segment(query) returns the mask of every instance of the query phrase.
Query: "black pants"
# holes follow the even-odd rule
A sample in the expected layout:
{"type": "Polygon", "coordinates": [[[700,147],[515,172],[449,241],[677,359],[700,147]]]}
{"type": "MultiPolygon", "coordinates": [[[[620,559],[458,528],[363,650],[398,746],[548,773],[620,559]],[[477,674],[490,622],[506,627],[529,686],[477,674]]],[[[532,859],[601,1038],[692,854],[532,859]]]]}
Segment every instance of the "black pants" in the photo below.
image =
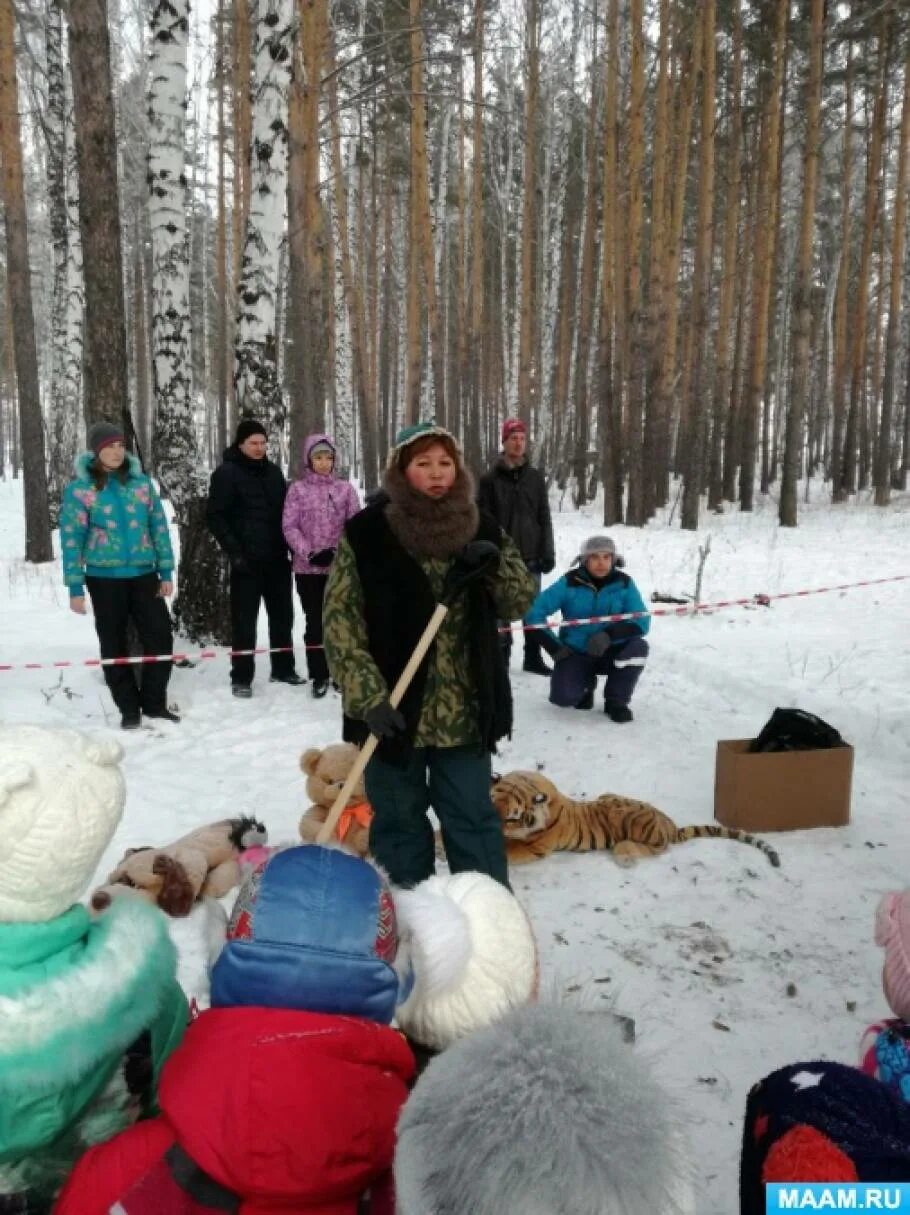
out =
{"type": "MultiPolygon", "coordinates": [[[[268,620],[269,644],[272,648],[285,648],[287,652],[271,654],[271,673],[277,677],[285,677],[295,672],[294,655],[292,649],[293,601],[290,563],[284,558],[272,561],[251,563],[248,571],[231,570],[230,591],[232,650],[255,649],[260,602],[264,601],[268,620]]],[[[252,655],[232,658],[231,671],[231,684],[251,685],[255,672],[255,661],[252,655]]]]}
{"type": "Polygon", "coordinates": [[[323,643],[323,626],[322,619],[324,595],[328,576],[323,574],[296,574],[295,578],[297,590],[305,617],[305,629],[304,638],[308,675],[313,682],[328,681],[329,672],[324,649],[310,647],[321,647],[323,643]]]}
{"type": "MultiPolygon", "coordinates": [[[[87,577],[85,583],[92,602],[102,659],[128,655],[127,627],[130,620],[134,623],[145,655],[171,654],[173,650],[171,621],[167,606],[159,593],[160,581],[156,572],[125,579],[87,577]]],[[[154,713],[166,708],[166,690],[172,667],[170,662],[103,667],[104,677],[120,714],[136,715],[141,710],[154,713]]]]}
{"type": "MultiPolygon", "coordinates": [[[[541,630],[523,631],[524,660],[534,662],[542,661],[540,636],[541,630]]],[[[513,641],[513,634],[510,630],[499,634],[501,647],[507,666],[509,665],[513,641]]],[[[529,568],[528,570],[535,582],[537,595],[541,590],[541,574],[537,570],[529,568]]],[[[512,622],[500,621],[500,625],[507,625],[512,622]]]]}

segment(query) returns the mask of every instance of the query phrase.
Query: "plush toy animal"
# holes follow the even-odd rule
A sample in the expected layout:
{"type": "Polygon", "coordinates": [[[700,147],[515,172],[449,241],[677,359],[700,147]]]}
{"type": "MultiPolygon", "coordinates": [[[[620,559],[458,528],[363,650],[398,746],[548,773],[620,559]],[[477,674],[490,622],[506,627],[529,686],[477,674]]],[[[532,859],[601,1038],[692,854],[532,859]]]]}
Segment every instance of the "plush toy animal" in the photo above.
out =
{"type": "Polygon", "coordinates": [[[582,851],[609,849],[620,864],[629,865],[640,857],[657,855],[673,844],[699,838],[723,838],[748,844],[761,850],[775,868],[781,864],[777,852],[762,840],[747,833],[715,824],[677,827],[668,816],[647,803],[618,795],[605,794],[593,801],[576,801],[560,793],[552,783],[538,772],[514,771],[495,779],[490,795],[501,819],[509,863],[523,863],[540,859],[557,850],[582,851]]]}
{"type": "Polygon", "coordinates": [[[92,910],[101,911],[110,905],[111,899],[126,893],[136,894],[159,906],[169,915],[179,918],[188,915],[197,899],[204,896],[219,898],[240,882],[241,873],[238,855],[244,848],[265,842],[267,835],[264,825],[253,817],[243,816],[224,820],[198,828],[167,847],[161,848],[145,847],[129,849],[109,876],[107,883],[94,891],[91,898],[92,910]]]}
{"type": "MultiPolygon", "coordinates": [[[[314,842],[338,793],[342,787],[358,754],[358,748],[351,743],[331,744],[324,748],[308,748],[300,758],[300,767],[307,777],[306,790],[313,804],[306,810],[299,823],[299,833],[305,844],[314,842]]],[[[335,835],[350,850],[360,856],[368,855],[368,837],[372,812],[367,801],[362,777],[358,782],[338,822],[335,835]]]]}

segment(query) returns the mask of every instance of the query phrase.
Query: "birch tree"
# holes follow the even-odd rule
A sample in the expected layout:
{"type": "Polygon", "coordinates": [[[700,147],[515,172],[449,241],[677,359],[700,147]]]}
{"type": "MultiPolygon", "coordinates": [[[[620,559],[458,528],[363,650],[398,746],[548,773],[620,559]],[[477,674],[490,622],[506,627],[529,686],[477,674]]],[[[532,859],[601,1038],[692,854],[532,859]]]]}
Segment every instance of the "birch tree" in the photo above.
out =
{"type": "Polygon", "coordinates": [[[64,44],[64,26],[60,0],[48,0],[45,15],[45,47],[47,78],[47,108],[45,118],[49,218],[53,256],[53,279],[51,309],[51,368],[47,416],[49,503],[52,527],[56,524],[63,489],[72,472],[81,423],[83,297],[81,243],[79,233],[71,86],[64,44]]]}
{"type": "Polygon", "coordinates": [[[278,379],[277,360],[277,306],[279,290],[279,253],[285,227],[288,140],[288,102],[296,19],[294,0],[258,0],[252,130],[252,157],[250,169],[250,210],[246,225],[240,274],[234,374],[238,408],[243,415],[259,417],[270,434],[272,452],[277,452],[286,414],[278,379]]]}

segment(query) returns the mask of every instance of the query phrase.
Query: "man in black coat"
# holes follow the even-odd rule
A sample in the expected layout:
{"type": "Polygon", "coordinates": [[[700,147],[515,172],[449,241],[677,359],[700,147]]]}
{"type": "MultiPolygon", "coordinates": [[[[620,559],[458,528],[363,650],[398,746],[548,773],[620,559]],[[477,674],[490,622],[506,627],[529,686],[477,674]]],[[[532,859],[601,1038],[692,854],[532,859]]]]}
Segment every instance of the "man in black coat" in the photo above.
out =
{"type": "MultiPolygon", "coordinates": [[[[552,572],[555,562],[553,528],[545,478],[539,469],[532,466],[527,459],[527,428],[520,418],[506,418],[501,432],[502,450],[490,470],[480,478],[478,499],[480,506],[494,516],[516,544],[529,571],[535,579],[539,593],[542,575],[552,572]]],[[[524,671],[549,676],[550,670],[543,660],[538,631],[524,633],[524,671]]],[[[510,633],[502,636],[507,662],[511,651],[512,639],[510,633]]]]}
{"type": "MultiPolygon", "coordinates": [[[[306,681],[296,673],[292,643],[293,611],[291,563],[282,528],[282,514],[287,487],[283,472],[267,458],[267,434],[262,424],[254,419],[243,419],[238,426],[234,442],[224,453],[224,460],[211,475],[207,513],[208,527],[230,561],[231,647],[235,650],[255,649],[257,619],[261,600],[265,603],[268,620],[270,646],[285,651],[271,654],[271,680],[298,686],[306,681]]],[[[234,696],[250,698],[256,661],[251,655],[232,658],[231,681],[234,696]]]]}

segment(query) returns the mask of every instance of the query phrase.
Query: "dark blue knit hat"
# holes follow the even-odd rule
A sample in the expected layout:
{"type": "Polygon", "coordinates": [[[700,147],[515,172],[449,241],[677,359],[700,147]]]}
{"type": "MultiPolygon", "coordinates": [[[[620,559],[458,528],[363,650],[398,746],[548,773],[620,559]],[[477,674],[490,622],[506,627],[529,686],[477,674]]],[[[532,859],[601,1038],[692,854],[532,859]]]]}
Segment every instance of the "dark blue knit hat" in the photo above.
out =
{"type": "Polygon", "coordinates": [[[764,1185],[768,1182],[809,1181],[910,1181],[910,1108],[883,1084],[852,1067],[830,1062],[797,1063],[773,1072],[753,1088],[747,1103],[741,1161],[741,1215],[765,1215],[764,1185]]]}
{"type": "Polygon", "coordinates": [[[213,968],[211,979],[211,1006],[262,1006],[358,1016],[388,1025],[398,1003],[409,995],[411,984],[410,964],[403,949],[399,956],[399,936],[395,908],[387,882],[373,864],[336,848],[304,845],[279,851],[251,874],[239,893],[228,927],[227,942],[213,968]]]}

